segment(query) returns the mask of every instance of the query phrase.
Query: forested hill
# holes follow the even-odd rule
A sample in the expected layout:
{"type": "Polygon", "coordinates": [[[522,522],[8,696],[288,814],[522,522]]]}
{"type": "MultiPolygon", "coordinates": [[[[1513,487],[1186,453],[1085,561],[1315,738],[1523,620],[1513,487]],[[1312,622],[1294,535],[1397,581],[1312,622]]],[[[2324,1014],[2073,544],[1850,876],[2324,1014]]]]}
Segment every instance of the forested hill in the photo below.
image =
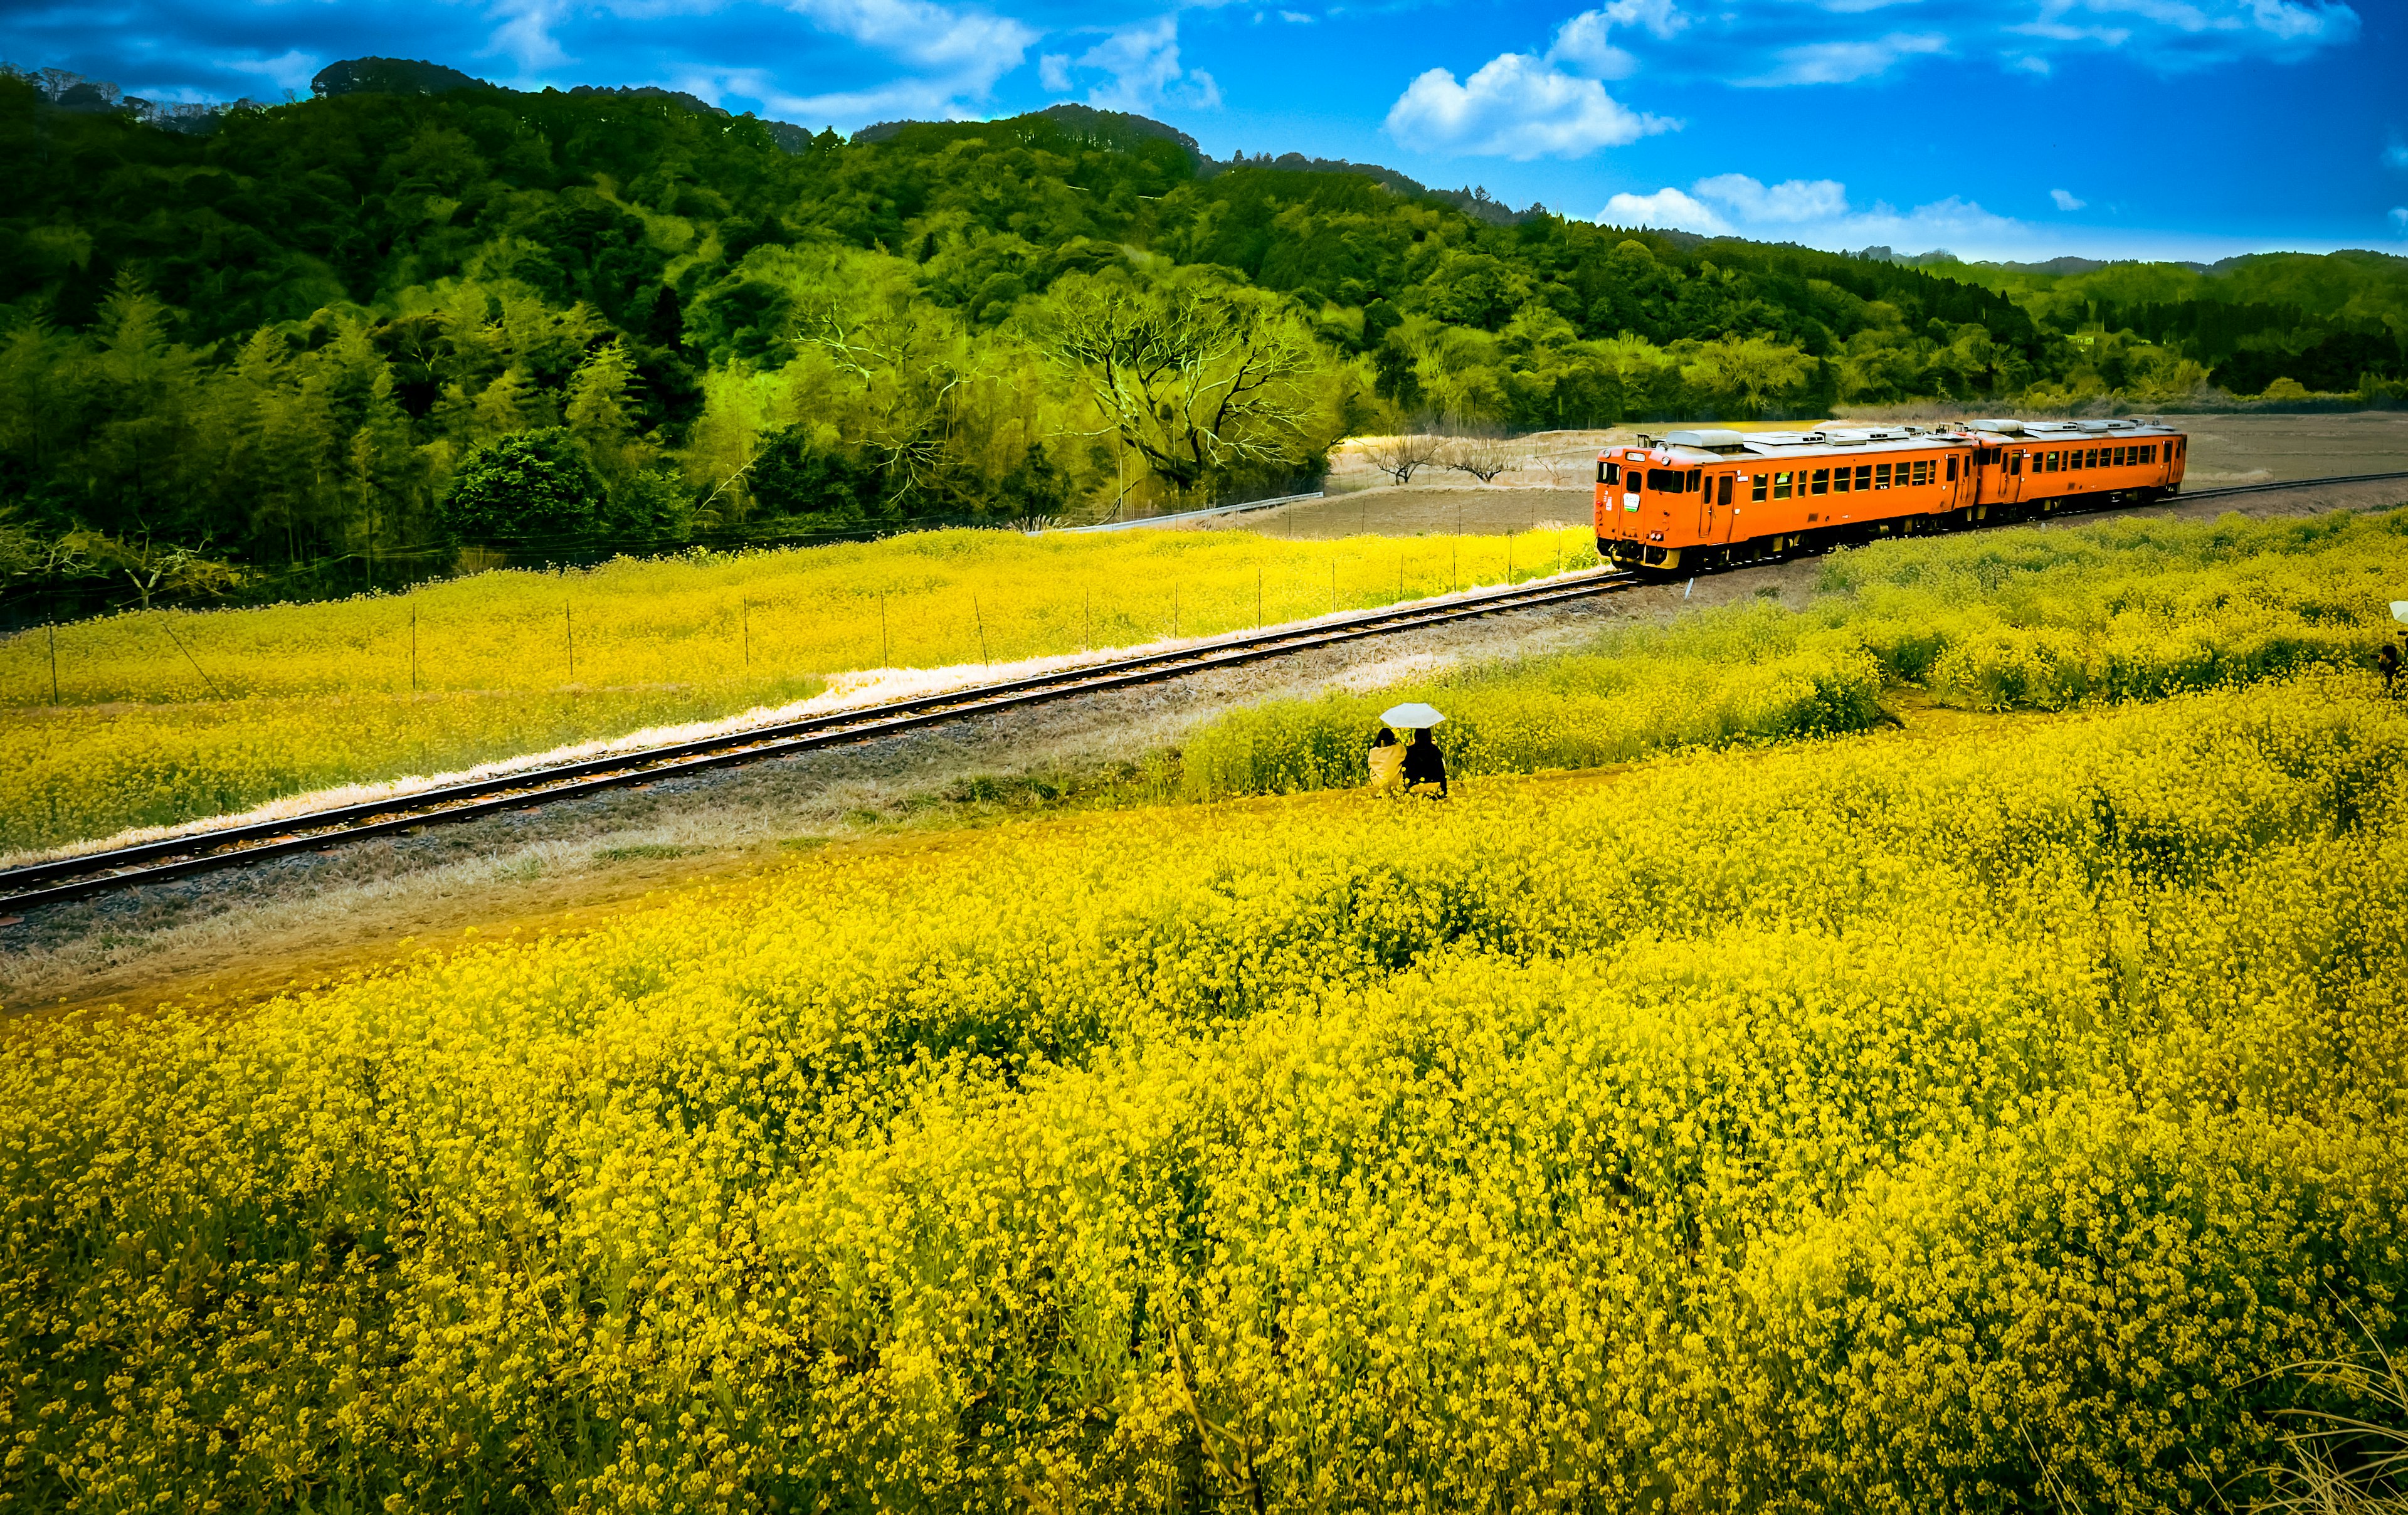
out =
{"type": "MultiPolygon", "coordinates": [[[[0,150],[13,192],[0,210],[0,558],[14,578],[151,572],[163,542],[242,566],[585,533],[650,538],[738,526],[837,527],[912,517],[1045,516],[1137,498],[1191,501],[1314,476],[1336,436],[1434,413],[1520,430],[1788,410],[1914,397],[2174,393],[2209,378],[2178,321],[2128,336],[2078,329],[2092,318],[1956,269],[1623,230],[1436,197],[1387,171],[1293,160],[1213,163],[1160,122],[1073,107],[986,123],[895,123],[847,140],[721,113],[659,92],[384,91],[362,69],[323,98],[222,113],[206,135],[70,103],[45,79],[0,77],[0,150]]],[[[2230,353],[2290,353],[2336,333],[2365,338],[2362,372],[2401,373],[2397,322],[2285,306],[2282,329],[2205,324],[2230,353]]]]}

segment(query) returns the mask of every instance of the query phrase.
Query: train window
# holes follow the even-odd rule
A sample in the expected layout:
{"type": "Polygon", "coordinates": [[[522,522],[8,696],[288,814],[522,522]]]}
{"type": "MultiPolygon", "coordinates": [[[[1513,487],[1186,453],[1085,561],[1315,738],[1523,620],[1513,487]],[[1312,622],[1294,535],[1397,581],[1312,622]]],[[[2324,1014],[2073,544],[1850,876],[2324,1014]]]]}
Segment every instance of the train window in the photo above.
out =
{"type": "Polygon", "coordinates": [[[1602,485],[1611,485],[1618,483],[1618,464],[1600,460],[1598,469],[1598,482],[1602,485]]]}
{"type": "Polygon", "coordinates": [[[1958,458],[1953,454],[1946,459],[1945,475],[1947,480],[1953,482],[1958,479],[1958,458]]]}
{"type": "Polygon", "coordinates": [[[1719,495],[1719,504],[1728,507],[1732,502],[1736,476],[1725,475],[1720,478],[1719,495]]]}
{"type": "Polygon", "coordinates": [[[1701,486],[1701,469],[1691,469],[1688,474],[1684,488],[1690,492],[1697,492],[1701,486]]]}
{"type": "Polygon", "coordinates": [[[1873,487],[1877,490],[1885,490],[1891,487],[1892,464],[1883,463],[1875,465],[1873,487]]]}
{"type": "Polygon", "coordinates": [[[2086,467],[2099,467],[2101,464],[2102,450],[2097,449],[2086,450],[2086,467]]]}
{"type": "Polygon", "coordinates": [[[2023,473],[2024,453],[2018,452],[2012,455],[2009,465],[2009,474],[2018,476],[2023,473]]]}
{"type": "Polygon", "coordinates": [[[1846,493],[1850,491],[1852,480],[1852,473],[1850,468],[1843,466],[1833,470],[1832,486],[1834,493],[1846,493]]]}
{"type": "Polygon", "coordinates": [[[1768,475],[1754,475],[1751,479],[1751,502],[1762,502],[1768,498],[1768,475]]]}
{"type": "Polygon", "coordinates": [[[1812,493],[1818,495],[1829,493],[1829,468],[1813,470],[1810,486],[1812,493]]]}
{"type": "Polygon", "coordinates": [[[1871,489],[1872,465],[1867,465],[1856,467],[1855,486],[1857,493],[1871,489]]]}
{"type": "Polygon", "coordinates": [[[1787,472],[1778,472],[1773,475],[1773,499],[1786,499],[1791,497],[1793,474],[1787,472]]]}

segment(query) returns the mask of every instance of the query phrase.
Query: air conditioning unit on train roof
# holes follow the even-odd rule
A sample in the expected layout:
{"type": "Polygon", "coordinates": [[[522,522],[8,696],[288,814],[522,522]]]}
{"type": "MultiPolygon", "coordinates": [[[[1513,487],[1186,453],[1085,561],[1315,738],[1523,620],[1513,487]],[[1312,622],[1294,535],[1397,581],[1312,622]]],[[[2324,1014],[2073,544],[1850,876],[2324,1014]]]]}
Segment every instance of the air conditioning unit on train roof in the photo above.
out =
{"type": "Polygon", "coordinates": [[[1663,438],[1667,445],[1698,449],[1724,455],[1737,454],[1745,450],[1748,438],[1742,433],[1725,429],[1692,429],[1670,432],[1663,438]]]}
{"type": "Polygon", "coordinates": [[[2020,436],[2024,430],[2024,422],[2017,419],[2006,418],[1971,421],[1965,423],[1971,430],[2008,436],[2020,436]]]}

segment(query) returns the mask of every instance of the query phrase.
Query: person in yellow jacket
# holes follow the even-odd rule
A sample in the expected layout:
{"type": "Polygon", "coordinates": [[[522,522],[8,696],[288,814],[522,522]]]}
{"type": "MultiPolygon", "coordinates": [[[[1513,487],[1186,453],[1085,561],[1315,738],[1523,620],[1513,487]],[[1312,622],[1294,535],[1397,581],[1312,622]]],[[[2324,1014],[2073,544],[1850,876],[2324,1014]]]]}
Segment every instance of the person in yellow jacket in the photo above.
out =
{"type": "Polygon", "coordinates": [[[1398,744],[1393,731],[1383,726],[1373,739],[1369,753],[1369,787],[1373,793],[1398,793],[1403,790],[1402,773],[1406,749],[1398,744]]]}

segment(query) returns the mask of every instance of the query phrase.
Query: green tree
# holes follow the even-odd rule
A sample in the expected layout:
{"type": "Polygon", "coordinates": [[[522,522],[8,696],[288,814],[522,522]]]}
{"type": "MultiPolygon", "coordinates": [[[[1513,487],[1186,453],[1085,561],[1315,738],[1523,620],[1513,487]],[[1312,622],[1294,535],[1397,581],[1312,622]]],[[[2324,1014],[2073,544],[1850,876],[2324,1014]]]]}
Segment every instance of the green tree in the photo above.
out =
{"type": "Polygon", "coordinates": [[[857,525],[894,515],[880,467],[845,449],[820,445],[808,426],[787,426],[768,438],[751,467],[749,488],[758,505],[777,515],[807,519],[814,528],[834,529],[857,525]]]}
{"type": "Polygon", "coordinates": [[[565,427],[552,427],[517,433],[483,446],[467,457],[441,505],[441,522],[456,538],[475,542],[502,542],[590,534],[598,527],[609,490],[579,440],[565,427]]]}

